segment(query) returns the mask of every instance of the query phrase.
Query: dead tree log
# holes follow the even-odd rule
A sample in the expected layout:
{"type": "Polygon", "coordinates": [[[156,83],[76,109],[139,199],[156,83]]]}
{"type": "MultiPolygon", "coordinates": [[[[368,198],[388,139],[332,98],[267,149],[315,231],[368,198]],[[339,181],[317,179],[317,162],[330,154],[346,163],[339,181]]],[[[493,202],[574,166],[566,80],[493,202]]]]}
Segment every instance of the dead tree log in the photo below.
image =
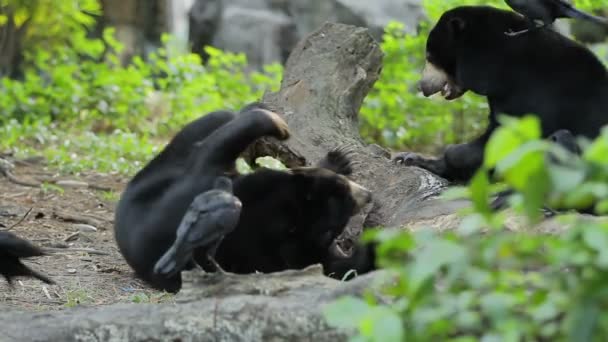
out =
{"type": "Polygon", "coordinates": [[[283,113],[292,133],[292,137],[284,143],[265,138],[253,146],[253,156],[266,155],[277,156],[291,166],[310,165],[321,158],[329,149],[343,145],[350,145],[354,152],[353,156],[357,164],[353,178],[374,192],[376,199],[373,221],[373,225],[401,226],[408,222],[453,212],[454,204],[445,204],[427,200],[435,196],[447,185],[446,181],[418,168],[393,165],[390,152],[377,145],[366,145],[360,137],[358,114],[363,100],[378,78],[382,67],[382,53],[378,44],[369,34],[367,29],[340,24],[327,23],[298,43],[288,59],[280,91],[266,95],[263,100],[279,112],[283,113]],[[423,210],[431,205],[432,210],[423,210]]]}

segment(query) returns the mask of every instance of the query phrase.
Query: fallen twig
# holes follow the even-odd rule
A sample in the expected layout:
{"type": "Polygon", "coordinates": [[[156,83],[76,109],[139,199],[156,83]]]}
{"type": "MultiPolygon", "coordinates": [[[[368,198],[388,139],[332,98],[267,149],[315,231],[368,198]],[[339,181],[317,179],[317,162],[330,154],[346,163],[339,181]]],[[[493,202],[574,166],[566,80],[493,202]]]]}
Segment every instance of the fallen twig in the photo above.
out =
{"type": "Polygon", "coordinates": [[[81,232],[77,231],[73,233],[68,236],[64,239],[64,242],[68,242],[76,238],[80,233],[81,232]]]}
{"type": "Polygon", "coordinates": [[[97,250],[90,248],[79,248],[75,247],[63,248],[47,247],[43,247],[43,251],[52,253],[63,252],[83,252],[94,255],[109,255],[109,253],[97,250]]]}
{"type": "Polygon", "coordinates": [[[0,172],[3,175],[11,182],[19,185],[33,187],[37,187],[40,185],[35,183],[19,180],[12,172],[13,167],[14,169],[14,165],[10,162],[4,159],[0,159],[0,172]]]}
{"type": "Polygon", "coordinates": [[[65,221],[70,222],[88,224],[99,228],[103,225],[101,221],[107,222],[109,221],[100,217],[94,217],[91,215],[82,215],[74,213],[63,212],[59,211],[53,211],[52,215],[55,217],[65,221]]]}
{"type": "Polygon", "coordinates": [[[44,293],[48,299],[52,299],[52,298],[46,286],[45,287],[43,284],[42,289],[44,293]]]}
{"type": "Polygon", "coordinates": [[[33,207],[31,207],[23,216],[21,219],[14,224],[7,228],[3,230],[0,230],[1,231],[9,231],[11,230],[24,221],[32,210],[33,210],[33,207]]]}
{"type": "Polygon", "coordinates": [[[63,186],[65,185],[70,186],[69,184],[72,182],[82,183],[82,187],[94,190],[103,191],[113,191],[114,189],[107,187],[87,182],[81,181],[58,180],[50,178],[38,178],[39,181],[43,183],[53,184],[59,186],[63,186]]]}

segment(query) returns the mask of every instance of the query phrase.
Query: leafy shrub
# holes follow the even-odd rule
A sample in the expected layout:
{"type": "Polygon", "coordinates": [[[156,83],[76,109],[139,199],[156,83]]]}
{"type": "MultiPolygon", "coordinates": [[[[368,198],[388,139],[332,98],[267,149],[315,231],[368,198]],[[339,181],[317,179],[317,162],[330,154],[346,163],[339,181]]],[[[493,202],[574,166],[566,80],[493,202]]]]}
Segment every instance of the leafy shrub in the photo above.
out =
{"type": "Polygon", "coordinates": [[[225,108],[238,109],[247,103],[260,99],[265,91],[277,91],[283,69],[280,64],[268,65],[260,72],[248,72],[246,55],[224,52],[211,47],[205,48],[210,57],[207,65],[202,65],[200,57],[194,54],[169,55],[164,48],[149,55],[147,62],[136,56],[128,66],[121,66],[117,55],[123,47],[113,37],[113,29],[106,29],[103,40],[88,39],[79,46],[85,51],[63,49],[59,55],[41,49],[31,56],[35,67],[26,69],[23,80],[0,78],[0,108],[4,109],[0,121],[0,148],[17,150],[24,154],[40,146],[40,141],[45,141],[44,151],[53,165],[69,170],[92,168],[102,171],[130,172],[139,164],[150,157],[152,138],[161,141],[188,122],[205,113],[225,108]],[[79,143],[65,145],[63,141],[79,143]],[[104,57],[106,62],[97,62],[104,57]],[[111,48],[106,52],[105,44],[111,48]],[[67,156],[77,155],[78,159],[67,156]]]}
{"type": "Polygon", "coordinates": [[[21,69],[32,66],[30,58],[32,53],[43,50],[51,54],[61,53],[66,47],[71,47],[77,50],[82,50],[82,43],[87,44],[86,36],[96,23],[96,16],[101,15],[101,3],[97,0],[77,0],[56,2],[44,0],[1,0],[0,5],[0,27],[3,32],[0,42],[3,48],[0,54],[3,58],[0,62],[0,76],[5,75],[18,76],[21,69]]]}
{"type": "Polygon", "coordinates": [[[608,315],[604,309],[608,303],[608,294],[605,285],[608,280],[608,221],[564,214],[558,217],[558,222],[571,226],[559,234],[539,234],[535,232],[513,232],[504,230],[505,214],[489,212],[489,197],[492,192],[488,179],[488,169],[494,167],[505,183],[517,190],[512,208],[533,223],[538,222],[540,209],[545,202],[556,203],[566,208],[584,207],[595,201],[597,213],[607,213],[608,185],[608,127],[586,147],[582,158],[575,158],[559,147],[540,139],[539,122],[534,116],[520,119],[502,118],[503,125],[494,133],[486,149],[486,163],[469,185],[453,191],[449,196],[464,195],[472,200],[473,208],[464,218],[459,229],[442,235],[429,231],[410,232],[382,230],[371,231],[365,238],[380,241],[378,249],[379,265],[394,274],[396,282],[384,290],[395,299],[390,305],[379,305],[371,295],[364,299],[342,298],[325,309],[329,323],[336,326],[356,328],[359,334],[356,340],[381,341],[535,341],[540,340],[601,341],[608,337],[608,315]],[[561,166],[546,163],[545,154],[550,151],[562,160],[561,166]],[[482,228],[490,229],[479,235],[482,228]]]}

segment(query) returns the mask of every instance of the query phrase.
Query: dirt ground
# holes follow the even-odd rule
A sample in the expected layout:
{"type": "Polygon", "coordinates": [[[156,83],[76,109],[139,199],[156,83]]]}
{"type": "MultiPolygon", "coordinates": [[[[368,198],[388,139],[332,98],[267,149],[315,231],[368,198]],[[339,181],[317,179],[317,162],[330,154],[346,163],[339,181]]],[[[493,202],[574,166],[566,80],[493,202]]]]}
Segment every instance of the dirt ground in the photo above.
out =
{"type": "MultiPolygon", "coordinates": [[[[29,259],[24,261],[34,269],[43,272],[55,281],[57,285],[47,285],[35,279],[18,278],[10,288],[4,279],[0,276],[0,310],[36,311],[59,310],[75,306],[95,306],[123,302],[148,302],[171,301],[171,295],[151,289],[135,278],[131,270],[122,258],[114,241],[113,232],[114,207],[127,179],[119,176],[88,173],[75,176],[59,174],[45,166],[43,161],[16,162],[12,173],[16,178],[29,182],[61,180],[77,181],[81,183],[68,186],[24,186],[16,184],[0,174],[0,230],[8,230],[50,251],[47,256],[29,259]],[[93,190],[90,185],[106,190],[93,190]]],[[[16,161],[6,157],[11,163],[16,161]]]]}

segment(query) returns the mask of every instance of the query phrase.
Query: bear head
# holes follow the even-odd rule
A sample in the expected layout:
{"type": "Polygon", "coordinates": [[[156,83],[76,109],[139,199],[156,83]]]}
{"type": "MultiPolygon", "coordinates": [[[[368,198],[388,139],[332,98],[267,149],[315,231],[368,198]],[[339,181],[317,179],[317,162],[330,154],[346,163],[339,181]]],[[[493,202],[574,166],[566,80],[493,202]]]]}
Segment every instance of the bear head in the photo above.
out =
{"type": "Polygon", "coordinates": [[[506,35],[505,31],[524,29],[527,24],[523,17],[515,13],[487,6],[460,6],[444,12],[438,21],[429,33],[426,44],[425,64],[419,86],[424,96],[428,97],[440,92],[445,99],[452,100],[461,97],[466,91],[470,90],[485,96],[484,68],[498,66],[497,60],[500,60],[500,51],[510,44],[518,44],[529,38],[522,36],[519,42],[506,35]]]}
{"type": "Polygon", "coordinates": [[[322,262],[325,255],[331,252],[331,247],[335,240],[344,230],[350,219],[372,200],[372,193],[362,186],[343,175],[335,172],[328,168],[316,167],[296,168],[290,170],[295,189],[298,212],[297,219],[290,228],[281,244],[280,253],[287,265],[293,268],[305,267],[313,263],[322,262]]]}

